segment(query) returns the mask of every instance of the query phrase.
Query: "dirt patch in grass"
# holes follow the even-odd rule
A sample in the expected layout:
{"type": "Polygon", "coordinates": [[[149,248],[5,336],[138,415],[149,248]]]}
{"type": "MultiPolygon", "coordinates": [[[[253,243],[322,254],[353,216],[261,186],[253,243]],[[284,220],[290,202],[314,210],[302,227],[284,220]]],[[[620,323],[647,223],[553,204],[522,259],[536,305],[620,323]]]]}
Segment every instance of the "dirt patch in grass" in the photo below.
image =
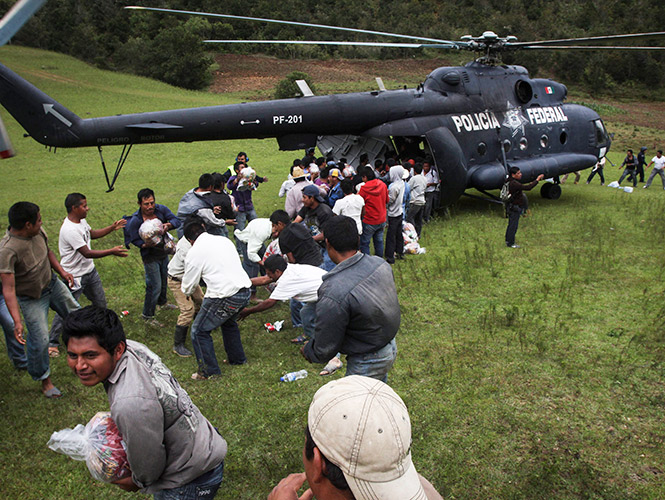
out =
{"type": "Polygon", "coordinates": [[[449,61],[442,59],[363,60],[301,60],[281,59],[259,55],[222,54],[214,57],[220,68],[214,74],[214,81],[209,90],[216,93],[233,92],[244,92],[272,90],[278,81],[293,71],[302,71],[308,74],[315,83],[320,82],[324,83],[357,81],[370,81],[377,76],[386,79],[419,79],[423,81],[430,72],[438,67],[450,65],[449,61]]]}

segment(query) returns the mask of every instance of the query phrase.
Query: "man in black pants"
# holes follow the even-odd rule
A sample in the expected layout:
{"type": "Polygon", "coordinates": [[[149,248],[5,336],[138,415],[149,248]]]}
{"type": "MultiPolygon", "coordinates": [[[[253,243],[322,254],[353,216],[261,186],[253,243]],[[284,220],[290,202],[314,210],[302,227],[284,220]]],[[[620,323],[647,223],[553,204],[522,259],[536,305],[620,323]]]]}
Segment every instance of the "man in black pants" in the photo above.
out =
{"type": "Polygon", "coordinates": [[[525,197],[522,192],[525,190],[530,190],[537,185],[539,181],[543,179],[545,175],[541,174],[531,183],[525,184],[521,184],[522,173],[518,167],[511,167],[509,171],[510,176],[509,185],[510,201],[509,199],[507,210],[509,221],[505,236],[506,246],[513,248],[521,248],[515,242],[515,237],[518,227],[520,217],[526,207],[525,197]]]}

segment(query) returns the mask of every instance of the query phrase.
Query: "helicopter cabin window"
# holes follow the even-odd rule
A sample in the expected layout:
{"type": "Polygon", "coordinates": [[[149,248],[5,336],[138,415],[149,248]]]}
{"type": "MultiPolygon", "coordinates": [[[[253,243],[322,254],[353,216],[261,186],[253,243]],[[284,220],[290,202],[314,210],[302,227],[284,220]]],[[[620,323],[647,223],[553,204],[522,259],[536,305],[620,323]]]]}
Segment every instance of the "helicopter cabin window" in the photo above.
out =
{"type": "Polygon", "coordinates": [[[487,146],[484,142],[480,142],[477,147],[477,151],[479,156],[483,156],[486,154],[487,150],[487,146]]]}
{"type": "Polygon", "coordinates": [[[568,137],[567,131],[566,130],[562,130],[559,138],[562,145],[565,145],[567,141],[568,137]]]}
{"type": "Polygon", "coordinates": [[[546,148],[548,146],[549,140],[548,136],[546,135],[542,135],[540,140],[540,144],[542,148],[546,148]]]}
{"type": "Polygon", "coordinates": [[[502,145],[505,153],[507,153],[511,150],[512,146],[512,144],[510,140],[507,139],[503,141],[502,145]]]}
{"type": "Polygon", "coordinates": [[[519,147],[521,151],[525,151],[528,147],[528,140],[524,137],[522,137],[519,142],[519,147]]]}

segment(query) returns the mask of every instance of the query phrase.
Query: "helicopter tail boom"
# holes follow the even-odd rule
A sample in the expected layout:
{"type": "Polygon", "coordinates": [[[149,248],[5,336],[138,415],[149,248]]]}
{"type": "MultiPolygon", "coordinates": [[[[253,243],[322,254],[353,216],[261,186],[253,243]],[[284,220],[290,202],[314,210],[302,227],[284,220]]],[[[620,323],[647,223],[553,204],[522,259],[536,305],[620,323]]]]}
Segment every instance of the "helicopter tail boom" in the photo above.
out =
{"type": "Polygon", "coordinates": [[[65,144],[78,141],[78,137],[75,130],[82,119],[31,84],[0,64],[0,104],[20,123],[30,136],[39,142],[46,145],[65,144]]]}

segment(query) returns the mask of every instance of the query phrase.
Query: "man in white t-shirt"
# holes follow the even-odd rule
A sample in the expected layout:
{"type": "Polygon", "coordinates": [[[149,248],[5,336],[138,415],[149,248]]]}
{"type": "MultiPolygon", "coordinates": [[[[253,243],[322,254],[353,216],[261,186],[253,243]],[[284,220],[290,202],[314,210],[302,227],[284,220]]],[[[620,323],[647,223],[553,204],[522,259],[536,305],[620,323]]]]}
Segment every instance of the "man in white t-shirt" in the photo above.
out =
{"type": "MultiPolygon", "coordinates": [[[[101,238],[125,226],[126,220],[121,218],[108,226],[101,229],[93,230],[87,222],[86,217],[89,209],[85,195],[79,193],[70,193],[65,200],[65,205],[67,212],[67,216],[64,220],[59,233],[59,243],[60,263],[63,269],[74,276],[74,285],[71,290],[74,297],[77,301],[83,293],[95,306],[106,308],[106,298],[99,275],[95,268],[94,259],[112,255],[122,257],[128,256],[128,251],[124,246],[120,245],[103,250],[91,250],[89,240],[101,238]]],[[[49,335],[49,356],[54,357],[58,356],[59,337],[62,330],[62,318],[56,314],[53,321],[49,335]]]]}
{"type": "Polygon", "coordinates": [[[364,215],[365,201],[363,197],[354,193],[353,181],[350,179],[346,179],[341,182],[341,188],[345,196],[337,201],[333,209],[333,213],[350,217],[356,222],[359,234],[362,234],[362,219],[364,215]]]}
{"type": "Polygon", "coordinates": [[[665,158],[662,153],[662,150],[658,150],[656,156],[654,156],[649,164],[646,168],[647,169],[653,165],[654,165],[654,169],[648,179],[644,189],[648,188],[651,184],[653,180],[656,175],[660,175],[664,190],[665,188],[665,175],[664,171],[665,163],[665,158]]]}
{"type": "MultiPolygon", "coordinates": [[[[266,272],[266,276],[253,278],[252,283],[256,286],[265,285],[272,282],[276,282],[276,286],[269,298],[251,308],[243,309],[238,316],[241,320],[252,314],[267,310],[274,306],[279,301],[296,300],[304,304],[300,312],[305,337],[311,339],[315,331],[316,319],[316,305],[318,298],[318,290],[322,283],[322,277],[328,272],[319,267],[303,264],[287,264],[282,255],[272,255],[265,260],[264,265],[266,272]]],[[[322,371],[321,375],[331,374],[342,366],[342,361],[337,357],[333,357],[322,371]]]]}

